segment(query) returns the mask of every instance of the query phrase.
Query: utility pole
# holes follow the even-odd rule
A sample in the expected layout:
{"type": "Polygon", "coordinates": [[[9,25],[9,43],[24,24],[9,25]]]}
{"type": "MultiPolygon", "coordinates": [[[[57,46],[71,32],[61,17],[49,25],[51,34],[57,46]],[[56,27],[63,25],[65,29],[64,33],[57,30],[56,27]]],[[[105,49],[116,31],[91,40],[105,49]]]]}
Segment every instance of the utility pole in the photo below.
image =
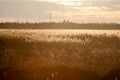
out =
{"type": "Polygon", "coordinates": [[[50,12],[50,24],[51,22],[52,14],[50,12]]]}
{"type": "Polygon", "coordinates": [[[49,16],[50,20],[50,28],[51,26],[51,19],[52,21],[51,17],[52,19],[52,14],[50,12],[50,18],[49,16]]]}

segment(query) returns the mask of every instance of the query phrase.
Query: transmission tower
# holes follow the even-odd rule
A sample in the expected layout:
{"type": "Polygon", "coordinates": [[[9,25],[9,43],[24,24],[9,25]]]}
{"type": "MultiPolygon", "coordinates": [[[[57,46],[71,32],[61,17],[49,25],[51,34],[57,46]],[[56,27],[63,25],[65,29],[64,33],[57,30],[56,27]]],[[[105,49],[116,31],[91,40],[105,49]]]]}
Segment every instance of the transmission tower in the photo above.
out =
{"type": "Polygon", "coordinates": [[[51,24],[52,15],[50,12],[50,22],[51,24]]]}

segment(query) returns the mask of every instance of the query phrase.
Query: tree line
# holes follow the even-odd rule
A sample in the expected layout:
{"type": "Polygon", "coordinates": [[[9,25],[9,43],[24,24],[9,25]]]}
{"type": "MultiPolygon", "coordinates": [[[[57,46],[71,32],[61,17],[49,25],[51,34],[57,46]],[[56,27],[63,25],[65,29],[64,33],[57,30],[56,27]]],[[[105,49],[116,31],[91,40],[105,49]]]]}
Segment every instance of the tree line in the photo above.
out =
{"type": "Polygon", "coordinates": [[[19,23],[15,22],[13,23],[8,22],[4,23],[0,23],[0,29],[120,29],[120,24],[114,23],[79,23],[65,22],[58,23],[54,22],[50,22],[52,23],[48,22],[34,23],[28,23],[30,22],[23,23],[19,23]]]}

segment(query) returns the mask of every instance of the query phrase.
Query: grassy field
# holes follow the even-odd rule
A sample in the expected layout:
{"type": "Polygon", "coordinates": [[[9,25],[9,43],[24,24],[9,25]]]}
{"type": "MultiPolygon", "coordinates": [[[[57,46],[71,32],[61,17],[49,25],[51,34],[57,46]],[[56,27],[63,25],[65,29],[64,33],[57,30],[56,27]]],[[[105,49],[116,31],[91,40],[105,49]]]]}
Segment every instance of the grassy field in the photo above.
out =
{"type": "MultiPolygon", "coordinates": [[[[89,32],[82,34],[81,31],[75,32],[67,31],[69,32],[63,31],[65,30],[58,31],[52,30],[54,31],[48,31],[50,30],[45,31],[37,30],[39,31],[25,30],[0,30],[0,80],[102,80],[109,80],[111,79],[107,79],[112,76],[115,76],[110,73],[112,70],[114,75],[114,70],[118,69],[116,73],[117,74],[118,74],[120,66],[120,36],[116,34],[120,33],[112,34],[110,33],[109,35],[105,33],[94,34],[90,34],[89,32]]],[[[112,80],[116,80],[117,77],[119,79],[119,76],[113,78],[112,80]]]]}

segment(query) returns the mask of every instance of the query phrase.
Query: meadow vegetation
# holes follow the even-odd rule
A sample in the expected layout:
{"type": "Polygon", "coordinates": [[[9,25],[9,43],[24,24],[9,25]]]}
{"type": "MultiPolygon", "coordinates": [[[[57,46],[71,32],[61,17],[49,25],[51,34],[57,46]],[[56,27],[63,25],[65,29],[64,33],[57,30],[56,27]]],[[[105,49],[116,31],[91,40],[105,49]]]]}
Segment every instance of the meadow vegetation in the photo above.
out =
{"type": "MultiPolygon", "coordinates": [[[[102,78],[103,76],[108,74],[111,70],[118,69],[120,68],[120,37],[116,35],[111,35],[103,34],[97,35],[87,34],[67,35],[46,35],[43,33],[39,33],[36,38],[36,36],[31,34],[28,29],[28,33],[23,33],[25,35],[21,35],[22,33],[17,33],[9,32],[8,34],[1,31],[0,36],[0,80],[101,80],[99,79],[107,80],[106,78],[102,78]]],[[[111,79],[114,80],[116,79],[111,79]]]]}

